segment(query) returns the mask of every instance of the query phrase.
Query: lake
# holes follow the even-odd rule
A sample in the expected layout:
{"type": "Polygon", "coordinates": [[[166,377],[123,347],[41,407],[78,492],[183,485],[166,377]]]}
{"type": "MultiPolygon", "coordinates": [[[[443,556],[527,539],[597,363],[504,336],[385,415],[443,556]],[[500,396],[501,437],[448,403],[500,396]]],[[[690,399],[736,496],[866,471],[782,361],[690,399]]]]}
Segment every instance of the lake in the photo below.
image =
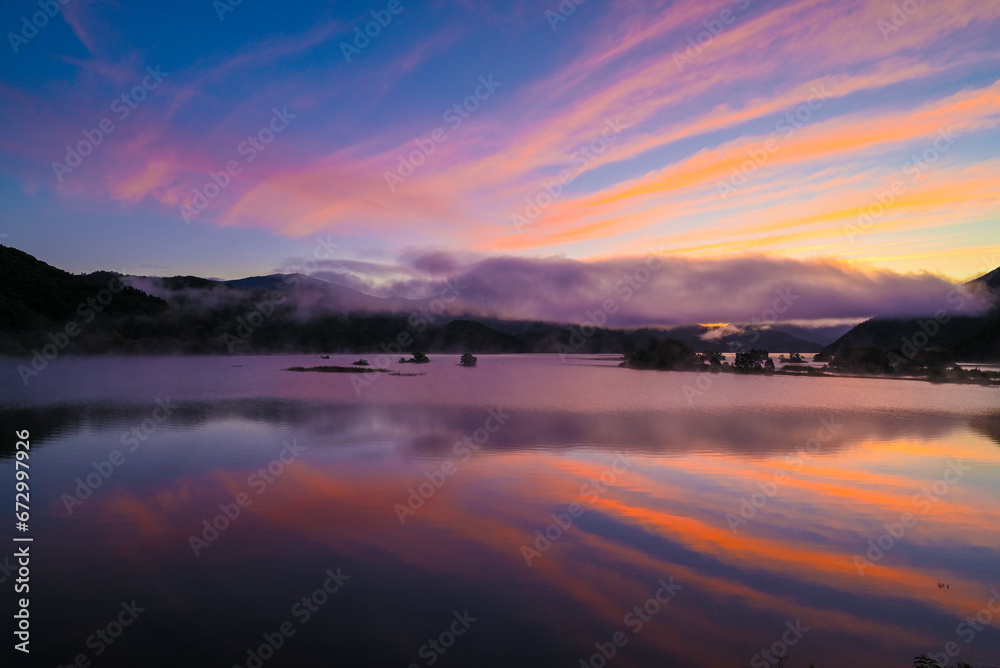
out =
{"type": "MultiPolygon", "coordinates": [[[[1,361],[2,488],[14,494],[16,430],[30,431],[32,665],[271,667],[276,666],[773,666],[787,653],[787,666],[910,666],[915,654],[951,654],[978,667],[1000,662],[1000,389],[896,380],[743,376],[626,370],[612,356],[480,356],[477,368],[460,368],[457,355],[431,355],[431,364],[390,366],[415,375],[295,373],[286,367],[350,363],[356,356],[59,358],[23,386],[12,360],[1,361]]],[[[1,565],[5,601],[14,575],[8,560],[1,565]]]]}

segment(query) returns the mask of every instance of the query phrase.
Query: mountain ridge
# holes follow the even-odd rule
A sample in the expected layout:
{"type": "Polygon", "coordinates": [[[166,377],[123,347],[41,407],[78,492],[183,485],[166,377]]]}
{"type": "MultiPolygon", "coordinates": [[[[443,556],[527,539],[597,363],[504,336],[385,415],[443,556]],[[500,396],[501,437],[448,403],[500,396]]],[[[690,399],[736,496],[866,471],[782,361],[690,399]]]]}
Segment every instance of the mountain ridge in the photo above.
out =
{"type": "MultiPolygon", "coordinates": [[[[80,305],[105,287],[101,284],[116,279],[128,284],[108,305],[101,319],[87,325],[71,351],[86,354],[109,352],[209,354],[228,351],[250,353],[325,352],[363,353],[377,351],[408,333],[412,351],[437,352],[517,353],[528,352],[628,353],[646,347],[653,338],[674,338],[701,352],[730,352],[760,348],[783,353],[831,352],[852,342],[891,347],[896,332],[888,330],[858,342],[871,320],[861,323],[829,345],[803,339],[779,328],[733,327],[724,332],[701,325],[618,328],[540,321],[511,321],[467,314],[433,315],[434,297],[418,300],[368,295],[352,288],[302,274],[271,274],[224,281],[191,276],[158,277],[125,276],[108,272],[74,275],[49,265],[24,252],[0,245],[0,355],[30,355],[48,342],[46,336],[79,317],[80,305]]],[[[998,338],[991,331],[978,330],[986,323],[974,318],[958,328],[968,337],[998,338]]],[[[991,286],[1000,280],[1000,268],[975,280],[991,286]]],[[[804,329],[789,327],[798,334],[804,329]]]]}
{"type": "MultiPolygon", "coordinates": [[[[957,292],[947,298],[946,308],[939,309],[937,317],[899,319],[871,318],[859,324],[822,350],[822,354],[831,358],[853,350],[876,349],[888,356],[910,360],[926,354],[933,354],[943,360],[990,363],[1000,362],[1000,299],[985,314],[975,315],[955,314],[964,308],[964,299],[957,292]]],[[[1000,267],[964,283],[975,290],[988,290],[1000,296],[1000,267]]]]}

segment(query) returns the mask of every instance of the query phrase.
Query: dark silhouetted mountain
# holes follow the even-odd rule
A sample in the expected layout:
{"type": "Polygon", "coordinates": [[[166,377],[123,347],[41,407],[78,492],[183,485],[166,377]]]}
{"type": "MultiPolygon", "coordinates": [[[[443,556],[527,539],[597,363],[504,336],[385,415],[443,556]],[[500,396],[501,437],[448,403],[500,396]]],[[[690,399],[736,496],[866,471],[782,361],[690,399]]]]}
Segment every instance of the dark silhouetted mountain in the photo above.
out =
{"type": "Polygon", "coordinates": [[[784,331],[777,329],[764,329],[748,328],[745,333],[722,338],[716,347],[707,348],[703,345],[698,349],[721,352],[748,351],[752,348],[756,348],[785,353],[815,353],[820,351],[822,347],[819,343],[800,339],[784,331]]]}
{"type": "Polygon", "coordinates": [[[781,323],[783,324],[773,326],[772,330],[786,333],[798,339],[816,343],[822,346],[831,344],[852,329],[856,325],[852,324],[835,325],[818,327],[803,327],[781,323]]]}
{"type": "Polygon", "coordinates": [[[523,341],[512,335],[497,331],[484,324],[469,320],[454,320],[435,330],[434,339],[425,338],[422,349],[444,352],[510,353],[522,353],[527,351],[527,346],[523,341]]]}
{"type": "Polygon", "coordinates": [[[155,279],[149,279],[158,281],[163,289],[173,291],[195,289],[223,289],[229,286],[225,283],[220,282],[193,276],[175,276],[155,279]]]}
{"type": "Polygon", "coordinates": [[[994,291],[1000,291],[1000,266],[998,268],[970,282],[971,283],[981,283],[987,286],[994,291]]]}
{"type": "Polygon", "coordinates": [[[816,353],[823,347],[819,343],[803,340],[777,329],[764,329],[756,327],[748,327],[737,333],[719,335],[719,330],[696,325],[695,326],[677,327],[665,330],[645,328],[637,331],[643,334],[642,345],[655,338],[662,338],[664,334],[683,343],[698,352],[739,352],[759,348],[785,353],[816,353]]]}
{"type": "Polygon", "coordinates": [[[422,304],[421,301],[395,297],[383,298],[366,294],[352,288],[301,274],[273,274],[226,281],[227,285],[239,288],[261,291],[275,291],[290,294],[294,293],[296,301],[301,309],[343,313],[359,311],[373,313],[410,313],[419,309],[422,304]]]}
{"type": "MultiPolygon", "coordinates": [[[[275,274],[221,282],[192,276],[156,277],[124,276],[130,285],[72,340],[68,353],[184,353],[188,354],[318,352],[366,353],[395,351],[400,341],[408,342],[400,351],[496,353],[629,353],[647,347],[653,339],[671,337],[698,352],[735,352],[761,348],[777,352],[817,353],[821,346],[777,328],[750,328],[721,332],[697,325],[687,327],[622,329],[527,321],[506,321],[486,318],[433,316],[435,299],[381,298],[302,274],[275,274]]],[[[77,306],[98,294],[115,275],[103,272],[78,277],[50,266],[19,250],[3,247],[0,291],[0,354],[31,355],[49,342],[48,336],[78,317],[77,306]]]]}
{"type": "MultiPolygon", "coordinates": [[[[925,318],[903,319],[873,318],[861,323],[823,350],[824,354],[832,356],[854,349],[879,349],[887,356],[891,354],[911,361],[923,352],[933,351],[944,358],[959,362],[1000,362],[1000,302],[985,314],[974,316],[954,315],[961,310],[956,307],[960,302],[956,300],[951,309],[946,303],[938,320],[932,314],[925,318]]],[[[971,286],[1000,292],[1000,267],[967,283],[971,286]]]]}
{"type": "MultiPolygon", "coordinates": [[[[120,275],[109,272],[96,272],[85,275],[75,275],[49,265],[19,250],[0,245],[0,327],[8,328],[23,325],[24,320],[10,321],[11,315],[46,324],[78,317],[77,308],[94,296],[120,275]]],[[[109,315],[126,314],[151,314],[164,309],[167,305],[161,300],[126,286],[106,305],[100,305],[109,315]]]]}
{"type": "Polygon", "coordinates": [[[121,285],[117,279],[121,276],[110,272],[97,272],[85,275],[75,275],[49,265],[20,250],[0,245],[0,352],[25,354],[29,350],[22,345],[29,341],[37,341],[39,346],[52,342],[46,337],[50,333],[61,340],[67,324],[74,323],[81,329],[100,316],[103,320],[116,322],[125,317],[151,317],[168,309],[166,302],[132,287],[121,285]],[[108,290],[110,283],[116,290],[108,290]]]}

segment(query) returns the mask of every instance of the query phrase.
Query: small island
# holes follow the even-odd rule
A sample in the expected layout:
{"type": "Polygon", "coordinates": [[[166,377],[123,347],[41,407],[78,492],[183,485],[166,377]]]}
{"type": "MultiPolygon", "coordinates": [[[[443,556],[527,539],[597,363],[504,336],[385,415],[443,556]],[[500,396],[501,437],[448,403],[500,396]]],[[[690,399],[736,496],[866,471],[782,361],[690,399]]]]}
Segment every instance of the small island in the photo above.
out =
{"type": "Polygon", "coordinates": [[[628,354],[620,365],[627,368],[651,370],[732,372],[748,374],[775,374],[775,365],[768,352],[764,350],[753,349],[747,352],[737,352],[733,365],[725,362],[722,354],[718,352],[697,353],[683,342],[675,339],[656,339],[650,341],[647,348],[628,354]]]}
{"type": "Polygon", "coordinates": [[[767,375],[841,376],[921,380],[938,383],[958,383],[1000,386],[1000,371],[986,371],[978,369],[964,369],[954,362],[946,351],[934,349],[922,351],[911,357],[905,357],[893,351],[885,351],[875,347],[849,348],[831,357],[816,355],[813,362],[827,362],[823,367],[809,366],[799,354],[779,357],[782,367],[777,369],[768,351],[755,349],[745,352],[737,352],[733,364],[725,362],[722,354],[717,352],[698,353],[680,340],[666,338],[651,340],[646,348],[627,354],[619,366],[632,369],[675,371],[701,371],[767,375]]]}
{"type": "Polygon", "coordinates": [[[393,370],[381,368],[369,368],[357,366],[338,366],[329,365],[325,366],[305,367],[298,366],[284,369],[284,371],[303,372],[362,374],[382,373],[391,376],[411,376],[424,375],[421,373],[405,373],[393,370]]]}

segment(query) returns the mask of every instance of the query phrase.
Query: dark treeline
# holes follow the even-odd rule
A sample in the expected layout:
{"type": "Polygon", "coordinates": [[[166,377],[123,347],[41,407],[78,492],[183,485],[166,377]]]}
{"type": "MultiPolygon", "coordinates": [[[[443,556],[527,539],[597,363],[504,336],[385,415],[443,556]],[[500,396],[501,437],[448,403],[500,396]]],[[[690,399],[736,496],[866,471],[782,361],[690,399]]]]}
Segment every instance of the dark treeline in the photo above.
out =
{"type": "MultiPolygon", "coordinates": [[[[108,271],[74,276],[16,249],[0,246],[0,354],[31,357],[40,352],[50,359],[55,351],[73,354],[205,354],[422,352],[628,354],[646,349],[654,339],[674,339],[696,352],[744,352],[757,349],[794,353],[817,353],[822,347],[777,329],[748,328],[719,336],[704,327],[614,329],[584,324],[573,325],[435,316],[424,307],[409,313],[405,304],[388,313],[329,305],[340,287],[299,276],[273,276],[224,282],[188,276],[157,279],[126,277],[108,271]],[[161,299],[127,284],[155,287],[161,299]]],[[[826,359],[869,372],[936,367],[956,361],[1000,361],[1000,308],[978,316],[952,315],[910,320],[868,319],[823,350],[826,359]]],[[[989,289],[1000,290],[1000,269],[977,280],[989,289]]]]}
{"type": "MultiPolygon", "coordinates": [[[[0,247],[0,354],[27,356],[57,350],[73,354],[234,354],[311,352],[324,353],[362,353],[396,351],[499,353],[606,353],[623,354],[644,348],[653,339],[665,335],[663,330],[650,328],[628,330],[537,322],[485,324],[468,318],[436,317],[426,311],[410,313],[337,312],[319,307],[304,308],[296,297],[295,277],[285,281],[238,281],[236,285],[194,277],[155,279],[166,300],[124,285],[121,276],[107,271],[78,276],[53,267],[13,248],[0,247]],[[244,285],[267,285],[269,289],[255,289],[244,285]]],[[[774,330],[752,330],[707,342],[701,338],[708,330],[702,326],[671,329],[670,335],[700,350],[727,351],[746,348],[758,341],[774,350],[816,352],[820,346],[774,330]]]]}

